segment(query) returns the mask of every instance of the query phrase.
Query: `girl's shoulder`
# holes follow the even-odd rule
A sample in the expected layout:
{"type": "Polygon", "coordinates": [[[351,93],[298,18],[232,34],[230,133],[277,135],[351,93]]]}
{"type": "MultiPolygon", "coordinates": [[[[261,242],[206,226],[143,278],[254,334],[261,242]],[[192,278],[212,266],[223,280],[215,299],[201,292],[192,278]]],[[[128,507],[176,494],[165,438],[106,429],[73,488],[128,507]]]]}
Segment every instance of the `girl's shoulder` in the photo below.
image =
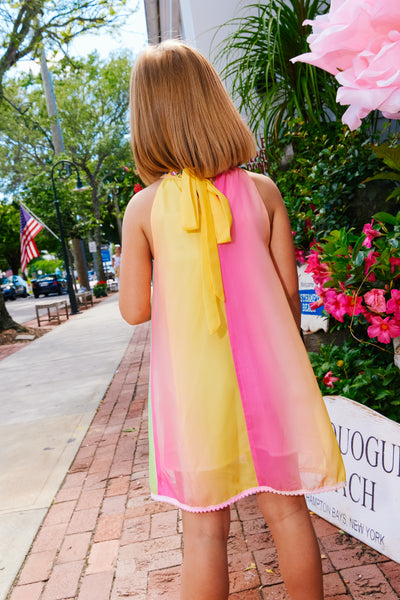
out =
{"type": "Polygon", "coordinates": [[[271,222],[275,213],[284,210],[286,213],[286,209],[282,197],[276,184],[267,176],[249,171],[245,171],[249,176],[255,185],[260,196],[268,212],[271,222]]]}
{"type": "Polygon", "coordinates": [[[152,205],[159,186],[162,180],[161,178],[135,194],[130,200],[126,208],[124,218],[131,219],[137,219],[141,217],[147,217],[151,212],[152,205]]]}

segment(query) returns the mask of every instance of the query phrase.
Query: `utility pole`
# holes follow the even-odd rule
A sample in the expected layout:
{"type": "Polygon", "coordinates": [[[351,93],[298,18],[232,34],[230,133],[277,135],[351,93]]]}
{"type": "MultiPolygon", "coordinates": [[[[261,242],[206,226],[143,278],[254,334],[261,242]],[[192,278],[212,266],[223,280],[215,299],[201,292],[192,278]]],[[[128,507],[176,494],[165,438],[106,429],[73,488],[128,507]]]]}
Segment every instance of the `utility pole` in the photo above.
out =
{"type": "MultiPolygon", "coordinates": [[[[58,116],[56,100],[50,72],[47,64],[44,47],[41,56],[41,74],[47,109],[51,124],[52,139],[56,156],[61,154],[65,154],[65,150],[62,133],[58,116]]],[[[74,254],[76,259],[78,274],[81,285],[87,289],[91,289],[88,278],[86,258],[83,244],[83,240],[72,240],[74,254]]]]}

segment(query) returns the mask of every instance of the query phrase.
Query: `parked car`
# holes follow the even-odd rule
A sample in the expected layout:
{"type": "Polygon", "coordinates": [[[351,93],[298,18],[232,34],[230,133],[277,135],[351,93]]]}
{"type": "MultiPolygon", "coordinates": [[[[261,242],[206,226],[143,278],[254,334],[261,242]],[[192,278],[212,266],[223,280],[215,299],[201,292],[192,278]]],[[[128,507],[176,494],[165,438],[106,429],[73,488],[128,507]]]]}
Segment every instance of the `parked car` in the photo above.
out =
{"type": "Polygon", "coordinates": [[[4,300],[15,300],[17,296],[16,289],[12,282],[8,281],[8,277],[7,279],[3,279],[1,283],[1,289],[3,294],[4,300]]]}
{"type": "Polygon", "coordinates": [[[46,296],[50,294],[56,294],[60,295],[67,291],[67,280],[63,278],[57,274],[51,274],[49,275],[43,275],[32,281],[32,288],[35,298],[38,298],[42,294],[46,296]]]}
{"type": "Polygon", "coordinates": [[[16,296],[25,297],[29,296],[28,286],[27,282],[19,275],[13,275],[2,279],[1,284],[4,285],[10,284],[14,286],[16,291],[16,296]]]}

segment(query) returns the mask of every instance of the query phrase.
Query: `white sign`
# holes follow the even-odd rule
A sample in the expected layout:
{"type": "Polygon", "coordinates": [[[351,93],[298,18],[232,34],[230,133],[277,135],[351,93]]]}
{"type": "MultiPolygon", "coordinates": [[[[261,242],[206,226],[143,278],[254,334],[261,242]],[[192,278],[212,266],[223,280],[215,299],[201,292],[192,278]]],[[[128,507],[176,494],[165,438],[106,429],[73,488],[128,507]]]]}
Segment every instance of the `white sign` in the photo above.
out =
{"type": "Polygon", "coordinates": [[[329,321],[327,317],[322,316],[323,306],[313,310],[311,308],[311,304],[319,299],[319,297],[315,291],[315,285],[311,274],[305,272],[306,265],[301,265],[298,269],[299,289],[301,304],[301,329],[306,332],[315,332],[319,330],[328,331],[329,325],[329,321]]]}
{"type": "Polygon", "coordinates": [[[94,253],[96,252],[96,242],[94,241],[89,241],[88,245],[89,249],[89,252],[94,253]]]}
{"type": "Polygon", "coordinates": [[[347,479],[346,487],[336,491],[305,496],[310,510],[393,560],[400,562],[400,512],[399,508],[400,490],[400,425],[361,404],[340,396],[326,396],[324,398],[345,464],[347,479]]]}

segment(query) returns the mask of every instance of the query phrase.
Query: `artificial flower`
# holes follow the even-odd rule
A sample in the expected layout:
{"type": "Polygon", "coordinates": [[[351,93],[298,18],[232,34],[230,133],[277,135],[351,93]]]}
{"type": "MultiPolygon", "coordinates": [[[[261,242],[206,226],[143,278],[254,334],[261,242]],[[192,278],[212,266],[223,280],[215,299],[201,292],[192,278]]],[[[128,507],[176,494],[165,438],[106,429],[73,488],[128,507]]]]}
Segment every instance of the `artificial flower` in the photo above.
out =
{"type": "Polygon", "coordinates": [[[313,33],[307,38],[311,52],[292,58],[292,62],[301,61],[317,66],[334,75],[341,86],[338,90],[337,100],[341,105],[349,105],[341,120],[352,130],[360,126],[362,120],[373,110],[380,109],[387,118],[400,119],[400,3],[386,0],[332,0],[329,12],[324,15],[317,16],[314,21],[305,21],[304,24],[312,25],[313,33]]]}

